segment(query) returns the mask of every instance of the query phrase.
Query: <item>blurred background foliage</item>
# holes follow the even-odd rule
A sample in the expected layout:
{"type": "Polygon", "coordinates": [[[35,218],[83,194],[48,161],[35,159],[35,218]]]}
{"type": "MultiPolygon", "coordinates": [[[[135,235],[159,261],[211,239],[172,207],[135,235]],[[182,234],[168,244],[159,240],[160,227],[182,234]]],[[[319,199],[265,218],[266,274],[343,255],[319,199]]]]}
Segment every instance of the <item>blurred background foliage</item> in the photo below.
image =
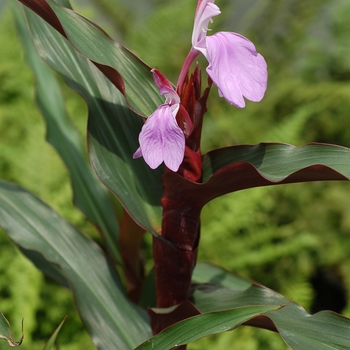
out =
{"type": "MultiPolygon", "coordinates": [[[[246,109],[238,110],[219,98],[215,86],[211,94],[208,112],[205,116],[202,151],[234,144],[268,142],[285,142],[300,146],[312,141],[332,143],[350,147],[350,2],[346,0],[216,0],[222,12],[211,25],[213,34],[216,30],[236,31],[250,38],[269,65],[269,86],[264,100],[259,104],[247,103],[246,109]]],[[[350,317],[350,307],[347,303],[350,289],[350,218],[348,214],[350,183],[327,182],[259,188],[231,194],[215,200],[204,208],[202,216],[202,233],[199,260],[211,262],[250,277],[300,303],[311,313],[322,309],[334,309],[350,317]]],[[[0,178],[18,183],[41,197],[75,225],[96,238],[94,230],[73,206],[69,179],[65,168],[53,149],[45,141],[45,125],[34,104],[34,78],[25,63],[9,7],[4,6],[0,17],[0,178]]],[[[148,0],[131,2],[127,0],[101,0],[77,1],[72,4],[77,10],[95,21],[114,38],[135,52],[148,64],[161,70],[174,82],[190,46],[195,0],[148,0]]],[[[53,330],[67,313],[69,317],[59,336],[59,350],[94,349],[75,311],[70,293],[42,276],[16,249],[4,233],[0,231],[0,308],[8,317],[17,336],[20,331],[20,319],[25,317],[25,339],[22,349],[40,349],[53,330]]],[[[287,349],[277,334],[242,326],[236,331],[210,337],[191,345],[189,349],[221,349],[238,348],[242,350],[273,349],[287,349]]],[[[82,99],[62,84],[68,110],[84,141],[87,111],[82,99]]],[[[150,265],[150,238],[146,237],[144,244],[150,265]]],[[[8,348],[5,343],[0,343],[0,349],[8,348]]],[[[205,61],[200,59],[202,65],[204,73],[205,61]]]]}

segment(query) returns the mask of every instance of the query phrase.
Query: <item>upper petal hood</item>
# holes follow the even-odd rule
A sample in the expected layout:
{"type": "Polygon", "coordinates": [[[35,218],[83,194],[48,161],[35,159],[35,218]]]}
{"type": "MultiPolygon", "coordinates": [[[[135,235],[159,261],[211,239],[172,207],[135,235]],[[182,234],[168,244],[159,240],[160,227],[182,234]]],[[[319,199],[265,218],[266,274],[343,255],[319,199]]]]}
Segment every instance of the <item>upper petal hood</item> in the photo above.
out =
{"type": "Polygon", "coordinates": [[[200,51],[205,55],[205,51],[206,47],[205,41],[206,33],[208,29],[208,24],[212,21],[212,17],[219,15],[221,12],[218,6],[214,5],[214,0],[200,0],[197,5],[196,11],[193,31],[192,36],[192,46],[196,49],[200,51]]]}

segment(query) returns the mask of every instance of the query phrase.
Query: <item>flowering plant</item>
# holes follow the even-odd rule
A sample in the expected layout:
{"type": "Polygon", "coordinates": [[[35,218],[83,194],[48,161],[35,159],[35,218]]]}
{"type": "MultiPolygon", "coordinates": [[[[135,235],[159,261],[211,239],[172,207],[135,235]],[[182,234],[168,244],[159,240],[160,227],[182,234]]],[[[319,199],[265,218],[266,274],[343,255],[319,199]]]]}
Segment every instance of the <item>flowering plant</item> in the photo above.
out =
{"type": "MultiPolygon", "coordinates": [[[[196,263],[200,238],[200,213],[204,205],[215,198],[231,192],[261,186],[324,180],[348,180],[350,176],[348,164],[350,150],[340,146],[313,143],[300,148],[285,144],[237,145],[211,151],[203,155],[200,149],[201,131],[210,91],[214,84],[222,97],[235,107],[245,108],[245,99],[256,102],[262,100],[267,87],[267,64],[248,39],[236,33],[224,32],[207,35],[209,22],[221,12],[213,0],[199,0],[196,8],[191,48],[183,63],[176,87],[157,69],[149,67],[131,52],[113,40],[95,24],[73,11],[67,0],[21,0],[30,35],[25,27],[23,17],[17,12],[18,23],[30,66],[36,75],[38,87],[38,105],[47,121],[50,141],[61,155],[70,171],[76,205],[97,228],[104,242],[104,250],[78,231],[35,196],[13,184],[0,182],[0,224],[12,239],[43,272],[71,289],[82,319],[98,349],[169,349],[187,344],[207,335],[234,329],[243,324],[278,332],[292,349],[320,349],[330,343],[336,348],[344,348],[349,342],[349,320],[330,312],[322,312],[311,316],[298,304],[265,287],[211,265],[196,263]],[[50,68],[62,75],[68,85],[83,96],[89,109],[87,137],[90,162],[103,188],[87,167],[70,126],[65,121],[65,114],[54,77],[34,53],[35,49],[50,68]],[[154,269],[145,277],[140,254],[140,243],[146,231],[153,235],[154,269]],[[194,59],[202,53],[209,63],[206,69],[208,81],[202,92],[201,70],[194,59]],[[113,203],[105,187],[120,201],[122,216],[118,221],[113,203]]],[[[4,335],[11,345],[16,345],[8,335],[4,335]]]]}

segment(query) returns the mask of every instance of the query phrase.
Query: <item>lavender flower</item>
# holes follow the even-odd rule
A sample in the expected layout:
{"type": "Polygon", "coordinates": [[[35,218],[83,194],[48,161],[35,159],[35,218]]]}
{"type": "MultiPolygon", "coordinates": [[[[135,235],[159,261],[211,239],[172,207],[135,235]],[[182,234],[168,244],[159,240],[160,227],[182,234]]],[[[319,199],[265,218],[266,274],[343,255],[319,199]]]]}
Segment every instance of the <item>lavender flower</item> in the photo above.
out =
{"type": "Polygon", "coordinates": [[[176,115],[180,106],[180,99],[170,83],[161,72],[153,68],[152,72],[156,84],[160,90],[160,94],[165,96],[166,100],[164,104],[160,105],[152,115],[148,117],[139,135],[139,142],[140,146],[133,156],[134,159],[143,156],[146,163],[153,169],[157,168],[163,161],[170,170],[176,172],[183,160],[185,148],[185,137],[182,130],[178,125],[176,119],[176,115]]]}
{"type": "Polygon", "coordinates": [[[255,102],[260,101],[263,97],[267,87],[267,66],[263,57],[257,52],[253,43],[243,36],[239,34],[231,32],[219,32],[211,36],[206,36],[208,28],[208,24],[212,21],[212,17],[221,13],[219,7],[214,4],[214,0],[198,0],[192,37],[192,43],[193,49],[200,51],[210,63],[206,70],[208,74],[218,88],[220,96],[224,97],[228,102],[240,108],[245,107],[245,102],[243,97],[255,102]]]}

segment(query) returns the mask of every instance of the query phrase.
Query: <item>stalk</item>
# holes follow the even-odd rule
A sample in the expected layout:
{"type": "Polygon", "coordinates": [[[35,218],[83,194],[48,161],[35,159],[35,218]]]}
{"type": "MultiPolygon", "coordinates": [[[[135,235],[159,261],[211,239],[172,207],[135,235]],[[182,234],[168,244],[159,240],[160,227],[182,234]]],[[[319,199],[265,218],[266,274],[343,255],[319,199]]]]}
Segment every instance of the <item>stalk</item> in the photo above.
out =
{"type": "MultiPolygon", "coordinates": [[[[206,111],[206,103],[212,81],[201,97],[201,75],[197,65],[190,79],[181,72],[179,81],[181,88],[178,92],[181,102],[181,107],[177,117],[178,125],[185,125],[189,117],[193,127],[191,133],[187,135],[184,128],[184,133],[186,137],[186,143],[184,159],[177,173],[167,170],[163,176],[163,189],[162,206],[163,210],[161,234],[165,241],[153,237],[153,253],[154,257],[157,299],[157,307],[162,308],[177,307],[165,313],[158,314],[154,311],[150,311],[152,329],[154,334],[171,325],[186,318],[199,314],[199,312],[190,301],[190,295],[192,274],[196,264],[198,247],[200,236],[200,214],[202,207],[201,201],[187,193],[183,185],[183,181],[202,182],[202,162],[200,150],[200,141],[203,115],[206,111]],[[186,118],[183,113],[187,113],[186,118]]],[[[190,52],[187,62],[191,63],[197,52],[190,52]]],[[[186,349],[185,345],[179,349],[186,349]]]]}

